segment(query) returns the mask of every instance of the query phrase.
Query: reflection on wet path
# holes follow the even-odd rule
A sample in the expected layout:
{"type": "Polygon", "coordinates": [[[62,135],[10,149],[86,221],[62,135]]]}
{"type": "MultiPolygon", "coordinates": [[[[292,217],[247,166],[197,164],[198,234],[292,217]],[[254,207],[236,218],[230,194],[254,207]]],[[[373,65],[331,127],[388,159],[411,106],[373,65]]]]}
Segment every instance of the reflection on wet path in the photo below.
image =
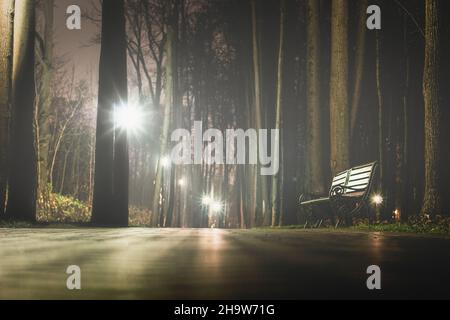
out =
{"type": "Polygon", "coordinates": [[[442,238],[388,235],[375,233],[305,231],[301,230],[259,230],[253,231],[205,229],[70,229],[64,230],[40,229],[0,229],[0,298],[63,299],[195,299],[319,298],[373,297],[365,287],[367,265],[379,264],[383,272],[383,295],[374,297],[414,297],[450,296],[450,256],[450,240],[442,238]],[[79,265],[82,272],[82,291],[68,291],[65,286],[67,277],[65,271],[68,265],[79,265]],[[415,279],[414,286],[409,285],[411,279],[415,279]]]}

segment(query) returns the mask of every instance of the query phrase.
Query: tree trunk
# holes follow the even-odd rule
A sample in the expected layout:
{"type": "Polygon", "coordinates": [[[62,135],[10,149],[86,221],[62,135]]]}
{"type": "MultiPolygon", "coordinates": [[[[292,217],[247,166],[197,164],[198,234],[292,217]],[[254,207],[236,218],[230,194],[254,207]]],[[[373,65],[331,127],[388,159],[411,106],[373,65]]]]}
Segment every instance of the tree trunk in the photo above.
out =
{"type": "Polygon", "coordinates": [[[331,170],[333,174],[348,169],[349,165],[349,141],[350,139],[348,95],[348,0],[332,0],[331,29],[331,67],[330,90],[330,112],[331,170]]]}
{"type": "MultiPolygon", "coordinates": [[[[282,112],[283,104],[283,89],[284,65],[285,61],[284,57],[285,41],[285,27],[286,7],[285,0],[281,0],[280,7],[280,22],[279,45],[278,59],[277,82],[276,114],[275,129],[281,130],[283,126],[282,112]]],[[[272,227],[278,226],[278,216],[284,213],[280,211],[281,202],[280,201],[280,190],[283,190],[283,186],[280,182],[280,172],[278,172],[273,176],[272,187],[272,197],[271,201],[272,207],[272,216],[271,223],[272,227]]],[[[274,149],[280,151],[276,153],[272,150],[274,161],[280,163],[281,143],[282,139],[281,134],[275,142],[277,145],[274,149]]]]}
{"type": "Polygon", "coordinates": [[[125,129],[116,127],[113,120],[115,109],[126,107],[127,99],[127,54],[124,4],[124,0],[102,1],[102,32],[99,81],[99,92],[97,121],[95,175],[92,217],[92,222],[99,225],[118,226],[128,226],[128,153],[127,134],[125,129]]]}
{"type": "Polygon", "coordinates": [[[353,136],[356,126],[358,113],[360,105],[361,100],[362,84],[363,80],[365,59],[366,45],[366,29],[365,24],[367,17],[366,11],[368,6],[368,0],[362,0],[359,4],[359,18],[356,44],[355,63],[354,87],[352,100],[351,111],[351,135],[353,136]]]}
{"type": "Polygon", "coordinates": [[[440,48],[439,44],[440,36],[440,22],[438,17],[440,4],[440,0],[426,0],[425,5],[425,63],[423,85],[423,89],[425,108],[425,187],[422,214],[434,216],[442,213],[442,187],[440,181],[441,172],[440,168],[441,150],[441,108],[439,100],[440,98],[440,48]]]}
{"type": "Polygon", "coordinates": [[[0,0],[0,218],[3,216],[5,208],[6,194],[8,175],[8,156],[9,132],[11,105],[11,85],[13,45],[13,30],[14,0],[0,0]]]}
{"type": "Polygon", "coordinates": [[[54,0],[47,0],[43,2],[45,23],[42,49],[40,53],[41,57],[40,61],[42,67],[41,86],[39,94],[38,121],[38,142],[38,152],[39,186],[40,192],[45,192],[49,179],[48,169],[49,167],[49,146],[51,137],[50,124],[50,112],[52,101],[53,62],[54,26],[54,0]]]}
{"type": "MultiPolygon", "coordinates": [[[[378,123],[377,127],[378,131],[378,157],[379,167],[378,191],[383,192],[384,170],[385,165],[384,146],[384,125],[383,127],[384,117],[383,113],[384,109],[384,104],[382,83],[381,76],[381,51],[380,44],[381,40],[379,31],[377,31],[376,36],[375,44],[376,48],[376,82],[378,109],[378,123]]],[[[378,222],[381,218],[381,207],[377,205],[376,212],[376,216],[378,222]]]]}
{"type": "Polygon", "coordinates": [[[34,128],[35,84],[34,80],[35,66],[35,0],[23,0],[15,2],[14,39],[13,76],[13,104],[11,133],[10,156],[14,161],[10,161],[10,169],[8,201],[6,212],[7,217],[13,219],[33,222],[36,218],[36,190],[37,176],[34,128]]]}
{"type": "Polygon", "coordinates": [[[320,79],[321,67],[320,48],[321,34],[320,29],[319,2],[316,0],[308,0],[307,7],[307,64],[306,68],[307,76],[307,146],[308,165],[307,184],[307,189],[311,195],[321,195],[325,194],[323,167],[322,146],[323,148],[321,121],[321,88],[320,79]]]}
{"type": "Polygon", "coordinates": [[[161,218],[161,209],[160,202],[161,190],[163,185],[164,167],[161,160],[165,157],[167,152],[170,126],[172,109],[173,107],[174,83],[175,61],[175,41],[176,33],[172,25],[168,26],[166,49],[166,76],[165,97],[165,101],[163,119],[163,123],[160,140],[160,158],[158,162],[153,199],[152,222],[152,226],[158,226],[161,218]]]}
{"type": "MultiPolygon", "coordinates": [[[[261,58],[260,45],[258,41],[258,21],[256,0],[251,0],[252,24],[252,39],[253,57],[254,89],[254,98],[256,129],[263,129],[262,110],[262,99],[261,62],[261,58]]],[[[267,183],[267,177],[260,175],[260,166],[258,165],[255,173],[257,178],[254,180],[255,186],[255,196],[256,198],[259,190],[261,195],[260,203],[256,202],[255,213],[256,220],[258,224],[269,224],[271,216],[269,213],[269,197],[267,183]]]]}

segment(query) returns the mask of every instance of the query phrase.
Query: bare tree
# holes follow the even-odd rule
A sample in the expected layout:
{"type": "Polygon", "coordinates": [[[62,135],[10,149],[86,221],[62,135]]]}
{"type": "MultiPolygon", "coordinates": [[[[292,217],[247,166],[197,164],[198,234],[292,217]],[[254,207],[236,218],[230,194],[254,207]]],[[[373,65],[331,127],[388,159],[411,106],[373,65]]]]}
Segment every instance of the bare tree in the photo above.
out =
{"type": "Polygon", "coordinates": [[[425,62],[423,84],[423,90],[425,106],[425,187],[422,214],[432,215],[437,215],[442,213],[442,197],[441,174],[440,166],[441,162],[441,121],[440,87],[441,72],[440,67],[440,28],[439,9],[441,4],[441,0],[425,0],[425,62]]]}
{"type": "Polygon", "coordinates": [[[49,170],[50,163],[49,158],[49,149],[51,137],[50,120],[50,113],[53,95],[52,90],[54,67],[53,55],[54,39],[54,0],[43,1],[44,23],[43,37],[37,35],[39,46],[38,55],[41,68],[41,84],[39,92],[38,114],[37,116],[38,124],[37,128],[38,132],[38,153],[39,189],[43,193],[47,188],[47,183],[50,181],[49,170]]]}

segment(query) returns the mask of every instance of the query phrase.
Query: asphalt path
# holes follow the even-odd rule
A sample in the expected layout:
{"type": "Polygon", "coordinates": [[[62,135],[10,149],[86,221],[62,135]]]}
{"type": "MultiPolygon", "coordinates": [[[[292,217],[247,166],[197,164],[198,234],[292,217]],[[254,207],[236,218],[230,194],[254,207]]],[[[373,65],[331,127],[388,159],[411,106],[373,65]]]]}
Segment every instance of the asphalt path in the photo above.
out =
{"type": "Polygon", "coordinates": [[[155,229],[131,228],[127,229],[0,229],[0,299],[317,299],[344,299],[348,298],[365,299],[450,298],[450,238],[439,237],[343,231],[295,230],[250,230],[186,229],[155,229]],[[381,290],[368,290],[366,283],[368,277],[367,268],[375,264],[381,268],[381,290]],[[66,284],[68,277],[67,268],[72,265],[79,266],[81,271],[81,290],[68,290],[66,284]]]}

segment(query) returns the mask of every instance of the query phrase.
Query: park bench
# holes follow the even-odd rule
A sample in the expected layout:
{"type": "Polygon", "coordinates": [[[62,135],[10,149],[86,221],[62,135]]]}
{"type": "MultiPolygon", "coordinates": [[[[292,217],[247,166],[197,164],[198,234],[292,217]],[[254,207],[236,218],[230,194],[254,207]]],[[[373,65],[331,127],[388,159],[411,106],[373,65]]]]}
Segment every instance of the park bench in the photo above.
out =
{"type": "MultiPolygon", "coordinates": [[[[328,196],[312,199],[306,195],[300,195],[300,202],[301,208],[310,208],[317,205],[328,205],[333,213],[337,215],[337,223],[333,214],[331,217],[337,228],[343,219],[347,222],[362,211],[364,208],[368,209],[377,166],[376,162],[368,164],[352,168],[343,172],[339,173],[333,178],[328,196]]],[[[314,217],[312,209],[306,216],[305,229],[309,224],[319,228],[324,219],[318,219],[314,224],[310,224],[310,220],[314,217]]]]}

